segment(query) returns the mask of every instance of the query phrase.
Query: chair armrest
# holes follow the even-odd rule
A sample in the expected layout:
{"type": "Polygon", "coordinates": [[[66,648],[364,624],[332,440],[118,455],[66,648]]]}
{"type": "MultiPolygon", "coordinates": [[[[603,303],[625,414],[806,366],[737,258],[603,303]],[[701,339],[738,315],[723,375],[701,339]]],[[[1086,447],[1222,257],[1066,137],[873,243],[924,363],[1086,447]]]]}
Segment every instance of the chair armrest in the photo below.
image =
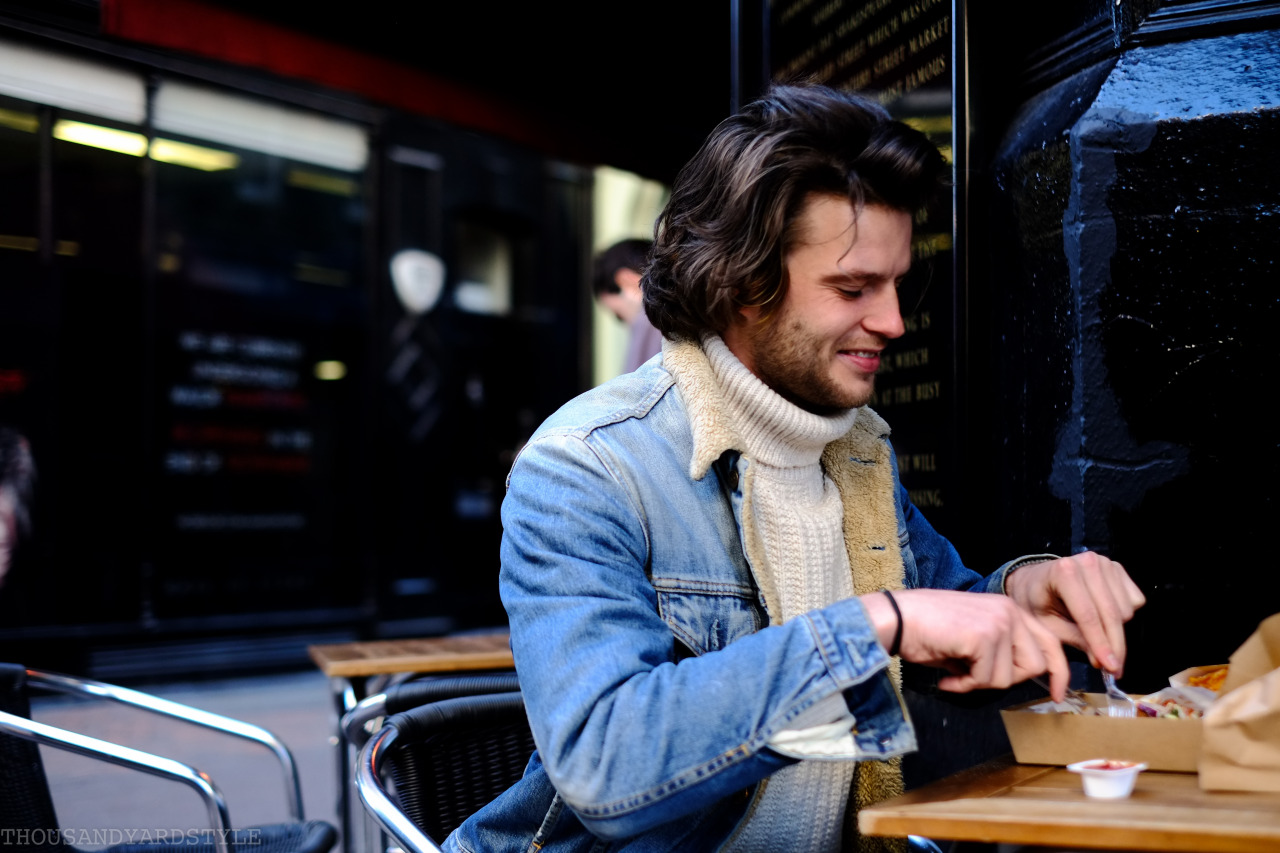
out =
{"type": "Polygon", "coordinates": [[[406,853],[443,853],[442,849],[415,825],[388,795],[381,779],[381,758],[400,733],[393,727],[385,727],[363,745],[357,764],[355,781],[358,794],[367,812],[396,840],[406,853]]]}
{"type": "Polygon", "coordinates": [[[286,746],[267,730],[258,726],[141,692],[101,682],[55,673],[26,669],[28,683],[32,686],[69,694],[105,699],[261,744],[271,750],[281,765],[285,779],[286,799],[292,817],[298,821],[304,820],[300,779],[294,759],[286,746]]]}
{"type": "Polygon", "coordinates": [[[340,727],[344,740],[358,749],[363,746],[370,736],[377,732],[370,730],[371,725],[380,725],[380,719],[388,714],[386,693],[379,693],[362,699],[341,718],[340,727]]]}
{"type": "Polygon", "coordinates": [[[195,789],[204,801],[214,833],[213,843],[216,853],[231,853],[231,828],[228,810],[222,794],[207,774],[181,762],[65,730],[4,712],[0,712],[0,732],[26,740],[75,753],[183,783],[195,789]]]}
{"type": "Polygon", "coordinates": [[[492,673],[473,673],[445,676],[431,676],[390,686],[384,691],[367,697],[359,702],[342,716],[340,727],[346,741],[359,749],[381,726],[380,718],[387,717],[424,705],[452,698],[503,693],[518,693],[520,688],[517,676],[514,671],[492,673]]]}

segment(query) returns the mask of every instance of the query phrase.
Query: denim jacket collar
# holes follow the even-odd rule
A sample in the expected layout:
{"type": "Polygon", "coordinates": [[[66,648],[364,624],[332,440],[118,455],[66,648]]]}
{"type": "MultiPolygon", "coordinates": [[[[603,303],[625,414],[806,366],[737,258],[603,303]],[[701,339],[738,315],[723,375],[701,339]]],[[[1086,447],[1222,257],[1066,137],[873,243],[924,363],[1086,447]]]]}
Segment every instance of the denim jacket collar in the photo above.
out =
{"type": "Polygon", "coordinates": [[[693,437],[693,451],[690,461],[689,476],[695,480],[701,480],[713,464],[728,451],[742,452],[744,445],[725,413],[726,408],[711,366],[701,346],[690,342],[675,342],[663,339],[663,363],[673,378],[683,398],[693,437]]]}

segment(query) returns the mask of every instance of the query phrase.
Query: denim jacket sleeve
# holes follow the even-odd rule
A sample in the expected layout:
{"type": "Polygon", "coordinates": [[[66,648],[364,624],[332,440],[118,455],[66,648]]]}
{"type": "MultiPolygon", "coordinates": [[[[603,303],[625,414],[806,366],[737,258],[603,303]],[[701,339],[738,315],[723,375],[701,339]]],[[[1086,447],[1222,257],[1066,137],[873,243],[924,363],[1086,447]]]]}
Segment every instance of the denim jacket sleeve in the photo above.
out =
{"type": "MultiPolygon", "coordinates": [[[[536,437],[517,458],[503,505],[501,593],[510,618],[513,651],[541,761],[561,797],[594,834],[611,839],[630,836],[697,811],[751,786],[792,761],[766,747],[771,738],[817,703],[843,692],[855,719],[857,748],[868,758],[888,757],[915,749],[915,738],[900,698],[885,673],[889,661],[857,599],[842,601],[779,625],[733,631],[724,644],[678,661],[674,634],[660,612],[659,594],[651,580],[651,533],[669,536],[639,504],[634,482],[621,474],[621,461],[655,466],[651,459],[620,460],[579,434],[553,433],[536,437]]],[[[710,585],[704,592],[711,596],[735,592],[710,585]]],[[[721,558],[712,541],[704,559],[721,558]]]]}

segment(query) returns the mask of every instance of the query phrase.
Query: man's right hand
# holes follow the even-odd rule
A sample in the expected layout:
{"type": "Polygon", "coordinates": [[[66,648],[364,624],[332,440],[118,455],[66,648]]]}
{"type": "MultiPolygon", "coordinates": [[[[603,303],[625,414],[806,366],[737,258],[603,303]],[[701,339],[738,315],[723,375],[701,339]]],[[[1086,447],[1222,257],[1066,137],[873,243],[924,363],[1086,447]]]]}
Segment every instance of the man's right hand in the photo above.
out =
{"type": "MultiPolygon", "coordinates": [[[[986,688],[1006,688],[1025,680],[1048,672],[1052,698],[1061,702],[1069,681],[1068,663],[1060,641],[1030,613],[1004,595],[925,589],[893,591],[903,621],[899,654],[903,660],[943,669],[950,673],[937,682],[941,689],[957,693],[986,688]]],[[[882,645],[889,648],[897,628],[897,615],[884,593],[874,593],[860,597],[882,645]]]]}

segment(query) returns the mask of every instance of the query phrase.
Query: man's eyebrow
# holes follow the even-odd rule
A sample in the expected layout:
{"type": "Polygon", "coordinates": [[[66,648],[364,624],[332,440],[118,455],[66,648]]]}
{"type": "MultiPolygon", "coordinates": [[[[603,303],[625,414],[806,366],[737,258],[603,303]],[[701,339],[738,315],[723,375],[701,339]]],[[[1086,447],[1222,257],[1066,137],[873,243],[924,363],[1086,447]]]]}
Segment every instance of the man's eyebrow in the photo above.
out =
{"type": "Polygon", "coordinates": [[[868,284],[886,278],[878,274],[861,270],[841,270],[823,276],[824,281],[832,283],[868,284]]]}

